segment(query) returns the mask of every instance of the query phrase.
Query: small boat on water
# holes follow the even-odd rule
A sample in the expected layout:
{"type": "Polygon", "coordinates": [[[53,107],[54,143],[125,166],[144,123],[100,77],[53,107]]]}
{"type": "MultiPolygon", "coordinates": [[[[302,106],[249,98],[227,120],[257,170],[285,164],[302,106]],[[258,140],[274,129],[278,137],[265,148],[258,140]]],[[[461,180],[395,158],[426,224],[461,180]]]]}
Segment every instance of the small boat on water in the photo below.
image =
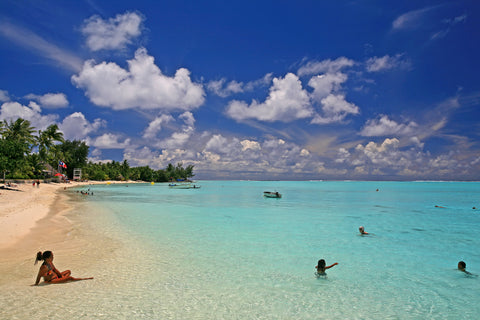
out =
{"type": "Polygon", "coordinates": [[[199,189],[200,187],[201,186],[189,183],[171,183],[167,186],[172,189],[199,189]]]}
{"type": "Polygon", "coordinates": [[[270,198],[280,198],[283,196],[280,193],[276,192],[265,191],[263,195],[265,196],[263,197],[270,198]]]}

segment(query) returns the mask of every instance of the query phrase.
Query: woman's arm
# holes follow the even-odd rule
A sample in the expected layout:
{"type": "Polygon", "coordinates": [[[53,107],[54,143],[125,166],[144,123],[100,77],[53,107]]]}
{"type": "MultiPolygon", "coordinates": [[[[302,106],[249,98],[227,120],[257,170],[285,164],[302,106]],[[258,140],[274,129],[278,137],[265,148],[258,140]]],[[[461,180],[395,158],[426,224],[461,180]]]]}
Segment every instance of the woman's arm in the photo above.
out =
{"type": "Polygon", "coordinates": [[[329,266],[326,266],[325,269],[328,269],[336,265],[338,265],[337,261],[336,263],[333,264],[329,266]]]}
{"type": "Polygon", "coordinates": [[[40,281],[42,276],[44,276],[45,272],[45,271],[41,269],[47,268],[42,265],[39,270],[35,283],[35,286],[36,284],[37,286],[40,281]]]}
{"type": "Polygon", "coordinates": [[[61,272],[57,269],[56,268],[53,264],[53,262],[51,265],[54,273],[59,277],[57,278],[62,278],[62,276],[63,276],[61,272]]]}

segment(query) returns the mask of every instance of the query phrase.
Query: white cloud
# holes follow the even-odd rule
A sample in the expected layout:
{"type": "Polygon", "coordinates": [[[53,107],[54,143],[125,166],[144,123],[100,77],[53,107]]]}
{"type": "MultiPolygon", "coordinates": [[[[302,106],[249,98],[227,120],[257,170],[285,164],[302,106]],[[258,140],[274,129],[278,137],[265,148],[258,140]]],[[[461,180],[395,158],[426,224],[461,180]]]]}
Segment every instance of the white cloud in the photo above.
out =
{"type": "Polygon", "coordinates": [[[259,150],[261,149],[260,144],[256,141],[247,140],[243,140],[239,142],[242,146],[242,151],[251,150],[259,150]]]}
{"type": "Polygon", "coordinates": [[[210,81],[206,86],[208,90],[221,97],[226,97],[231,95],[237,93],[243,92],[243,83],[233,80],[226,84],[226,78],[221,78],[223,79],[210,81]]]}
{"type": "Polygon", "coordinates": [[[404,179],[428,179],[446,177],[450,179],[461,176],[468,177],[470,163],[463,161],[459,161],[459,158],[464,158],[463,152],[451,150],[448,154],[442,154],[434,157],[428,152],[423,152],[423,144],[419,142],[418,138],[414,138],[410,139],[411,145],[406,147],[401,147],[402,142],[396,138],[387,138],[382,142],[378,143],[371,141],[365,144],[358,144],[356,147],[349,150],[345,148],[341,148],[338,152],[336,163],[345,167],[351,166],[352,171],[350,171],[351,177],[359,178],[376,176],[391,177],[400,177],[404,179]]]}
{"type": "Polygon", "coordinates": [[[230,148],[228,146],[228,140],[220,134],[216,134],[211,137],[211,138],[207,143],[205,146],[205,151],[209,151],[219,153],[228,153],[230,148]]]}
{"type": "Polygon", "coordinates": [[[338,151],[337,158],[335,160],[336,163],[344,163],[350,157],[350,153],[347,149],[343,148],[340,148],[338,151]]]}
{"type": "Polygon", "coordinates": [[[162,116],[156,118],[151,122],[149,124],[143,135],[143,138],[147,139],[151,139],[156,137],[156,135],[162,128],[165,124],[170,122],[174,120],[173,116],[167,115],[160,115],[162,116]]]}
{"type": "Polygon", "coordinates": [[[0,90],[0,102],[5,102],[10,101],[10,97],[9,96],[8,91],[2,90],[0,90]]]}
{"type": "Polygon", "coordinates": [[[380,145],[374,142],[368,142],[365,146],[360,144],[355,148],[355,153],[350,156],[349,159],[353,165],[362,167],[362,170],[365,170],[366,166],[377,169],[380,169],[384,167],[395,167],[408,165],[406,159],[398,149],[400,142],[397,138],[390,139],[386,138],[380,145]]]}
{"type": "MultiPolygon", "coordinates": [[[[189,142],[195,130],[194,123],[195,125],[195,118],[191,112],[188,111],[183,113],[178,118],[184,122],[179,131],[173,132],[169,137],[158,142],[158,143],[153,144],[160,148],[173,149],[177,149],[182,148],[186,146],[187,142],[189,142]]],[[[169,123],[173,118],[167,119],[169,123]]]]}
{"type": "Polygon", "coordinates": [[[450,32],[452,28],[456,26],[459,23],[465,23],[467,16],[466,14],[452,18],[446,19],[445,18],[442,22],[447,25],[446,28],[436,32],[431,36],[431,40],[435,40],[443,38],[450,32]]]}
{"type": "Polygon", "coordinates": [[[187,112],[182,113],[179,117],[179,119],[183,120],[185,124],[186,128],[184,130],[190,131],[191,129],[192,131],[195,123],[195,119],[192,113],[187,111],[187,112]]]}
{"type": "Polygon", "coordinates": [[[382,57],[375,57],[369,58],[366,62],[366,68],[368,72],[377,72],[394,69],[409,69],[411,66],[411,62],[408,60],[403,58],[404,54],[399,54],[392,56],[386,55],[382,57]]]}
{"type": "Polygon", "coordinates": [[[104,50],[102,49],[110,50],[121,49],[131,43],[133,38],[138,37],[141,33],[141,24],[144,18],[135,12],[126,12],[128,13],[116,15],[116,17],[105,20],[98,16],[93,16],[87,20],[85,22],[81,30],[86,37],[87,46],[93,51],[104,50]]]}
{"type": "Polygon", "coordinates": [[[204,103],[204,91],[201,84],[193,83],[190,78],[190,72],[183,68],[178,69],[174,77],[169,77],[163,74],[159,68],[154,64],[154,58],[148,55],[146,50],[142,48],[136,51],[134,59],[128,61],[129,70],[123,69],[116,64],[103,62],[96,65],[93,60],[87,61],[79,74],[72,76],[72,82],[79,88],[85,89],[87,95],[93,103],[99,106],[110,107],[115,110],[120,110],[133,108],[152,109],[158,109],[166,111],[181,110],[191,110],[198,107],[204,103]]]}
{"type": "Polygon", "coordinates": [[[329,59],[321,61],[310,61],[305,65],[299,68],[297,73],[299,77],[311,75],[317,75],[321,73],[336,73],[346,67],[350,67],[355,64],[353,60],[348,59],[344,57],[340,57],[335,60],[331,60],[329,59]]]}
{"type": "Polygon", "coordinates": [[[348,115],[353,114],[359,114],[359,109],[356,105],[345,100],[345,96],[338,94],[331,94],[321,100],[323,115],[316,114],[310,123],[317,124],[325,124],[343,121],[348,115]]]}
{"type": "Polygon", "coordinates": [[[0,34],[17,44],[29,49],[33,49],[31,52],[38,54],[64,67],[69,70],[76,72],[80,70],[82,65],[82,59],[78,57],[74,54],[55,45],[47,41],[34,33],[30,31],[5,22],[0,22],[0,34]]]}
{"type": "Polygon", "coordinates": [[[69,103],[67,98],[65,94],[61,93],[46,93],[48,94],[40,95],[30,94],[25,97],[28,99],[34,100],[37,102],[44,108],[51,109],[62,108],[67,107],[69,103]]]}
{"type": "Polygon", "coordinates": [[[289,122],[298,119],[309,117],[312,115],[313,111],[307,91],[304,90],[300,81],[296,75],[289,73],[283,78],[274,78],[272,88],[271,86],[269,95],[264,103],[259,103],[255,100],[249,105],[242,101],[231,101],[228,106],[226,111],[227,115],[236,120],[255,119],[263,121],[280,121],[289,122]]]}
{"type": "MultiPolygon", "coordinates": [[[[242,139],[235,137],[228,137],[218,134],[201,133],[203,141],[197,140],[194,147],[178,148],[174,146],[157,152],[147,148],[139,149],[127,148],[125,158],[133,165],[147,164],[154,168],[163,168],[169,163],[176,163],[181,162],[187,165],[194,164],[197,171],[208,177],[209,172],[216,177],[235,177],[240,178],[246,174],[250,177],[264,178],[268,176],[280,174],[297,174],[302,173],[306,170],[313,170],[308,164],[313,160],[309,151],[293,143],[286,142],[285,140],[273,138],[262,141],[250,139],[242,139]]],[[[315,171],[318,163],[314,164],[315,171]]]]}
{"type": "Polygon", "coordinates": [[[333,92],[339,91],[341,87],[341,84],[345,82],[348,78],[346,74],[340,73],[329,73],[325,74],[319,75],[313,77],[309,80],[308,85],[314,89],[311,95],[314,100],[318,102],[325,98],[333,92]]]}
{"type": "Polygon", "coordinates": [[[185,145],[189,140],[191,136],[192,132],[187,132],[183,131],[185,132],[175,132],[168,138],[161,141],[158,145],[159,147],[167,149],[176,149],[184,147],[185,145]]]}
{"type": "Polygon", "coordinates": [[[219,80],[213,80],[209,82],[206,86],[208,90],[219,96],[224,98],[232,95],[238,93],[242,93],[246,91],[251,91],[259,87],[267,86],[271,83],[272,79],[272,73],[267,73],[264,77],[247,83],[239,82],[233,80],[227,83],[227,79],[223,78],[219,80]]]}
{"type": "Polygon", "coordinates": [[[438,7],[439,6],[432,6],[424,8],[410,11],[401,15],[394,20],[391,27],[395,30],[400,30],[411,29],[417,27],[421,24],[423,17],[429,12],[438,7]]]}
{"type": "Polygon", "coordinates": [[[43,130],[53,123],[55,123],[58,118],[58,115],[50,114],[52,115],[42,115],[41,113],[42,111],[40,106],[36,103],[32,101],[28,106],[23,105],[17,102],[4,102],[0,108],[0,120],[14,121],[19,118],[22,118],[26,120],[30,121],[31,125],[37,130],[43,130]]]}
{"type": "Polygon", "coordinates": [[[445,154],[429,160],[429,167],[435,170],[443,170],[454,169],[459,167],[459,163],[457,159],[454,158],[454,154],[455,153],[451,152],[449,154],[445,154]]]}
{"type": "Polygon", "coordinates": [[[130,144],[130,139],[128,138],[126,139],[122,142],[119,141],[120,137],[117,135],[107,133],[93,139],[88,139],[88,144],[100,149],[123,149],[129,146],[130,144]]]}
{"type": "Polygon", "coordinates": [[[259,79],[252,81],[249,82],[245,84],[244,89],[246,91],[251,91],[257,88],[258,87],[265,87],[270,85],[273,79],[273,73],[267,73],[265,76],[259,79]]]}
{"type": "Polygon", "coordinates": [[[365,136],[378,136],[401,135],[399,136],[412,135],[418,129],[418,125],[414,122],[411,122],[407,124],[400,124],[392,120],[386,115],[382,115],[377,119],[372,119],[368,120],[363,128],[360,133],[360,135],[365,136]]]}
{"type": "Polygon", "coordinates": [[[65,139],[72,140],[84,140],[90,134],[96,132],[100,128],[106,126],[106,121],[99,119],[95,119],[93,123],[89,122],[81,112],[76,112],[64,118],[63,121],[59,124],[59,128],[64,134],[65,139]]]}

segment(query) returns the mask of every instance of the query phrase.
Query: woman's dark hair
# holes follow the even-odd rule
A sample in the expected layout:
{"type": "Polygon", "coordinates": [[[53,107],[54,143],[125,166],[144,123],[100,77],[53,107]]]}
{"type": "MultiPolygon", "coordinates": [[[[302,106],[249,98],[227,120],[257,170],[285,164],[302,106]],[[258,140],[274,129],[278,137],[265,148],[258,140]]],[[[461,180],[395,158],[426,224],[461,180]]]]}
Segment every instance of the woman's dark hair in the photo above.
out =
{"type": "Polygon", "coordinates": [[[466,263],[463,261],[461,261],[457,264],[459,265],[463,268],[465,269],[466,267],[466,263]]]}
{"type": "Polygon", "coordinates": [[[37,264],[38,261],[44,260],[50,258],[52,256],[52,252],[50,251],[46,251],[42,253],[43,252],[39,251],[36,256],[35,264],[37,264]]]}
{"type": "Polygon", "coordinates": [[[318,265],[316,265],[320,268],[324,268],[326,265],[326,263],[324,259],[320,259],[318,262],[318,265]]]}

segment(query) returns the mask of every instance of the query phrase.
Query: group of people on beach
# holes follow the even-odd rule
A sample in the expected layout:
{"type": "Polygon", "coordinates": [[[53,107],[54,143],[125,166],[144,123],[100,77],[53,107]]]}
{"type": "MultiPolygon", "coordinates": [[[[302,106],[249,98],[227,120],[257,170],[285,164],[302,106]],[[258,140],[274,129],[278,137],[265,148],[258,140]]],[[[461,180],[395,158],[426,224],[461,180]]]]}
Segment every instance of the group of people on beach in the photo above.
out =
{"type": "MultiPolygon", "coordinates": [[[[326,277],[326,273],[325,270],[333,267],[339,264],[336,262],[326,267],[326,263],[324,259],[320,259],[315,267],[316,268],[316,272],[315,273],[317,277],[321,276],[326,277]]],[[[466,263],[463,261],[459,261],[457,267],[458,269],[468,275],[475,276],[477,276],[471,273],[466,270],[466,263]]],[[[360,226],[359,228],[359,232],[361,236],[366,235],[370,235],[370,233],[366,232],[364,226],[360,226]]]]}

